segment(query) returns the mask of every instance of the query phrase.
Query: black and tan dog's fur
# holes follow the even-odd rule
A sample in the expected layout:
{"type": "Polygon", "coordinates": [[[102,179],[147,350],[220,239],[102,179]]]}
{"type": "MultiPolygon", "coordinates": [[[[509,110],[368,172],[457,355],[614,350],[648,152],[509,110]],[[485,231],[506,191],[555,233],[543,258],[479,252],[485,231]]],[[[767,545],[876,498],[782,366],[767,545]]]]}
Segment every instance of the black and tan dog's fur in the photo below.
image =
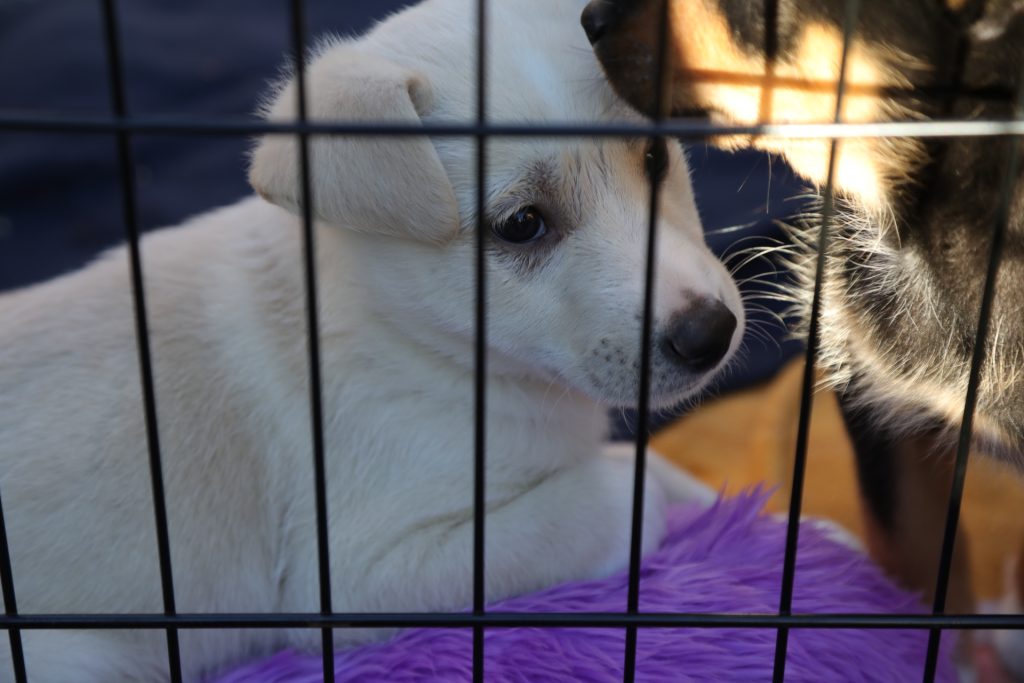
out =
{"type": "MultiPolygon", "coordinates": [[[[987,261],[1011,144],[1004,138],[944,139],[846,139],[838,144],[835,173],[840,211],[827,252],[823,297],[821,360],[839,391],[858,454],[861,481],[873,532],[872,546],[884,563],[907,582],[927,591],[932,587],[950,479],[935,452],[952,453],[962,414],[987,261]]],[[[582,19],[605,71],[621,95],[642,110],[651,111],[662,11],[669,17],[665,113],[685,116],[699,111],[725,124],[832,122],[843,43],[844,0],[670,0],[666,10],[660,0],[592,0],[582,19]]],[[[1024,4],[1016,0],[863,0],[850,49],[841,119],[847,122],[937,119],[1006,119],[1011,117],[1024,63],[1024,4]]],[[[1024,179],[1015,180],[1005,251],[1000,269],[975,422],[976,443],[1024,470],[1024,179]]],[[[826,179],[831,141],[748,137],[715,139],[723,147],[753,146],[783,155],[798,172],[820,186],[826,179]]],[[[963,574],[953,587],[951,611],[971,606],[963,574]]],[[[813,270],[813,249],[807,249],[806,270],[813,270]]]]}

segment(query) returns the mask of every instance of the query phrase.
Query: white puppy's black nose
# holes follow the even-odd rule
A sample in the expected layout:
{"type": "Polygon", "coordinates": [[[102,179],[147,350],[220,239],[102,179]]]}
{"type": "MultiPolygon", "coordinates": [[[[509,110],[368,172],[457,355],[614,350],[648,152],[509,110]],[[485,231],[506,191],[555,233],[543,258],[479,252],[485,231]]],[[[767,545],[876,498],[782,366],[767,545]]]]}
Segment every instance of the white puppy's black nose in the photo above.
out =
{"type": "Polygon", "coordinates": [[[581,23],[592,45],[598,42],[605,32],[621,18],[622,11],[618,3],[607,0],[592,0],[584,10],[581,16],[581,23]]]}
{"type": "Polygon", "coordinates": [[[670,320],[664,331],[663,344],[666,355],[676,362],[692,372],[704,372],[715,366],[728,353],[737,324],[737,318],[720,300],[702,300],[670,320]]]}

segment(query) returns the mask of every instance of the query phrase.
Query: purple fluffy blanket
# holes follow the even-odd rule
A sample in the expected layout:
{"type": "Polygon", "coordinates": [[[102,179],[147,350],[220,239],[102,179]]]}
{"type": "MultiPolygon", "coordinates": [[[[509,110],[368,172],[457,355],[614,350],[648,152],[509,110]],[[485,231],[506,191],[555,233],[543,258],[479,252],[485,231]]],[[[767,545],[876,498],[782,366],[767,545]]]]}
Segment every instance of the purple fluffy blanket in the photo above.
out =
{"type": "MultiPolygon", "coordinates": [[[[778,610],[785,523],[761,512],[767,495],[756,492],[720,501],[708,510],[680,506],[671,512],[669,533],[660,549],[643,561],[640,607],[644,612],[771,613],[778,610]]],[[[619,629],[580,628],[568,629],[513,628],[488,630],[485,636],[486,680],[541,683],[621,680],[625,634],[619,629]]],[[[771,681],[775,636],[774,629],[651,629],[641,629],[638,637],[637,680],[649,683],[771,681]]],[[[889,683],[921,680],[927,634],[922,631],[795,629],[790,635],[785,681],[812,683],[868,682],[889,683]]],[[[898,589],[859,553],[831,539],[820,528],[805,522],[801,530],[793,603],[793,613],[910,613],[922,610],[914,596],[898,589]]],[[[338,653],[335,660],[337,682],[437,683],[471,680],[471,634],[465,629],[415,629],[402,632],[389,641],[338,653]]],[[[626,599],[626,574],[622,573],[603,580],[566,584],[533,594],[508,599],[490,606],[499,611],[623,611],[626,599]]],[[[228,673],[215,683],[311,683],[322,680],[320,656],[287,651],[228,673]]],[[[951,636],[947,634],[937,680],[952,683],[956,678],[949,658],[951,636]]]]}

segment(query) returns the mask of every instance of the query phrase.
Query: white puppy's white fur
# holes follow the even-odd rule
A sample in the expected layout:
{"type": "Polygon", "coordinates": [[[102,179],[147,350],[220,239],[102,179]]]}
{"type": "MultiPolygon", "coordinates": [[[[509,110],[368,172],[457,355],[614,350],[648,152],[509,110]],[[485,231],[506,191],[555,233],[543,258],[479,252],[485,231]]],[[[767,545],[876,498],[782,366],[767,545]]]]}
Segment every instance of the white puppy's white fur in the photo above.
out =
{"type": "MultiPolygon", "coordinates": [[[[471,599],[475,154],[472,140],[318,138],[312,144],[333,607],[340,612],[465,609],[471,599]]],[[[608,406],[634,403],[648,205],[642,141],[575,139],[501,139],[488,142],[488,216],[496,220],[524,205],[539,205],[550,222],[547,242],[521,249],[492,240],[488,249],[487,478],[487,594],[489,599],[610,572],[627,562],[632,484],[630,459],[601,457],[608,406]]],[[[145,237],[143,251],[177,606],[180,612],[299,612],[319,609],[300,219],[263,199],[252,198],[145,237]]],[[[160,613],[162,604],[126,253],[118,248],[80,272],[0,298],[0,476],[20,611],[28,613],[160,613]]],[[[474,1],[431,0],[389,19],[364,37],[323,46],[309,69],[311,115],[318,119],[445,122],[474,120],[474,1]]],[[[508,122],[635,120],[605,85],[577,21],[582,0],[517,0],[490,3],[487,96],[490,119],[508,122]]],[[[720,298],[743,320],[736,288],[704,245],[681,150],[670,143],[670,170],[662,193],[655,321],[662,322],[699,299],[720,298]]],[[[160,631],[23,632],[30,680],[43,683],[165,680],[165,640],[160,631]]],[[[188,681],[277,646],[316,647],[316,631],[182,631],[183,668],[188,681]]],[[[269,136],[254,152],[251,178],[263,197],[293,210],[298,204],[296,146],[291,137],[269,136]]],[[[669,404],[695,392],[708,378],[675,370],[655,352],[653,402],[669,404]]],[[[647,487],[644,547],[654,547],[663,533],[664,486],[651,479],[647,487]]],[[[286,85],[268,109],[273,118],[294,115],[294,92],[286,85]]],[[[337,629],[342,645],[367,638],[369,633],[337,629]]],[[[12,676],[4,637],[0,680],[12,676]]],[[[667,486],[689,496],[686,483],[667,486]]]]}

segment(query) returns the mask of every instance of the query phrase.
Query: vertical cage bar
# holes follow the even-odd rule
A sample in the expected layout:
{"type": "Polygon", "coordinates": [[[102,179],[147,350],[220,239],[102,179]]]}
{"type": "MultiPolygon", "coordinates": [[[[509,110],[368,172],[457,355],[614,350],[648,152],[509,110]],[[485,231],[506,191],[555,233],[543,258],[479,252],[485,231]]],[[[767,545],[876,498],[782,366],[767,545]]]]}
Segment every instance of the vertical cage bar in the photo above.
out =
{"type": "MultiPolygon", "coordinates": [[[[476,136],[476,203],[477,219],[475,284],[476,288],[474,382],[475,391],[474,400],[474,441],[473,566],[473,614],[484,615],[486,606],[485,565],[486,459],[485,455],[486,437],[486,265],[486,241],[487,231],[485,182],[486,178],[486,133],[476,136]]],[[[486,31],[487,27],[486,0],[478,0],[477,5],[476,79],[477,109],[477,123],[482,126],[486,120],[486,31]]],[[[484,627],[476,624],[473,628],[473,683],[482,683],[484,679],[484,627]]]]}
{"type": "MultiPolygon", "coordinates": [[[[936,615],[944,614],[953,555],[969,458],[973,426],[982,371],[985,359],[985,348],[995,300],[995,290],[1009,221],[1010,207],[1013,199],[1015,182],[1019,172],[1021,139],[1015,136],[1007,137],[1010,150],[1000,192],[1000,200],[993,228],[992,239],[969,374],[963,414],[959,435],[953,478],[939,563],[932,613],[936,615]]],[[[923,678],[924,683],[931,683],[935,680],[942,628],[930,628],[923,678]]],[[[1014,114],[1017,119],[1024,117],[1024,73],[1022,72],[1014,114]]]]}
{"type": "MultiPolygon", "coordinates": [[[[15,593],[13,574],[2,502],[0,500],[0,585],[5,605],[5,613],[7,617],[17,616],[18,612],[15,593]]],[[[20,629],[12,628],[8,631],[11,651],[11,663],[16,683],[26,683],[27,677],[20,629]]]]}
{"type": "Polygon", "coordinates": [[[778,54],[778,0],[764,0],[764,42],[765,64],[765,85],[762,89],[759,105],[759,120],[763,122],[770,120],[771,104],[778,54]]]}
{"type": "MultiPolygon", "coordinates": [[[[660,184],[652,177],[649,199],[649,204],[643,310],[641,328],[641,344],[636,446],[627,599],[627,614],[637,614],[639,610],[640,567],[643,536],[643,522],[647,447],[649,440],[649,404],[656,248],[657,244],[657,219],[660,184]]],[[[669,30],[669,0],[660,0],[660,15],[657,57],[655,67],[655,85],[653,115],[655,121],[661,121],[667,102],[665,95],[666,58],[669,30]]],[[[631,625],[626,627],[623,675],[623,683],[633,683],[636,675],[637,626],[631,625]]],[[[658,140],[658,136],[650,136],[649,143],[653,149],[658,140]]]]}
{"type": "MultiPolygon", "coordinates": [[[[163,603],[165,615],[172,616],[176,613],[158,423],[140,248],[140,237],[137,216],[134,165],[129,132],[120,130],[117,134],[118,165],[122,192],[123,217],[127,234],[129,259],[147,438],[163,603]]],[[[114,0],[102,0],[102,10],[105,32],[106,54],[113,112],[118,119],[124,119],[127,113],[118,21],[114,0]]],[[[169,627],[166,632],[170,678],[173,683],[182,681],[178,629],[169,627]]]]}
{"type": "MultiPolygon", "coordinates": [[[[301,132],[299,136],[300,177],[302,205],[303,262],[306,292],[311,425],[313,445],[315,503],[320,613],[329,616],[332,610],[325,460],[324,447],[322,393],[320,358],[317,285],[312,207],[314,199],[310,179],[309,154],[309,133],[301,132]]],[[[295,60],[297,111],[297,123],[303,124],[307,121],[305,13],[303,0],[290,0],[291,39],[295,60]]],[[[334,683],[334,658],[332,628],[324,627],[321,632],[322,664],[325,683],[334,683]]]]}
{"type": "MultiPolygon", "coordinates": [[[[810,422],[813,404],[813,392],[815,368],[819,344],[819,328],[822,292],[830,227],[835,211],[834,183],[838,141],[833,139],[830,146],[828,170],[822,212],[822,220],[818,236],[818,248],[815,277],[807,339],[806,358],[801,387],[801,398],[791,494],[788,516],[779,611],[780,616],[791,615],[795,569],[806,468],[810,422]]],[[[849,53],[855,25],[860,12],[860,0],[846,0],[843,31],[843,41],[833,122],[841,124],[849,53]]],[[[785,676],[789,629],[781,626],[777,632],[773,671],[773,683],[783,683],[785,676]]]]}

